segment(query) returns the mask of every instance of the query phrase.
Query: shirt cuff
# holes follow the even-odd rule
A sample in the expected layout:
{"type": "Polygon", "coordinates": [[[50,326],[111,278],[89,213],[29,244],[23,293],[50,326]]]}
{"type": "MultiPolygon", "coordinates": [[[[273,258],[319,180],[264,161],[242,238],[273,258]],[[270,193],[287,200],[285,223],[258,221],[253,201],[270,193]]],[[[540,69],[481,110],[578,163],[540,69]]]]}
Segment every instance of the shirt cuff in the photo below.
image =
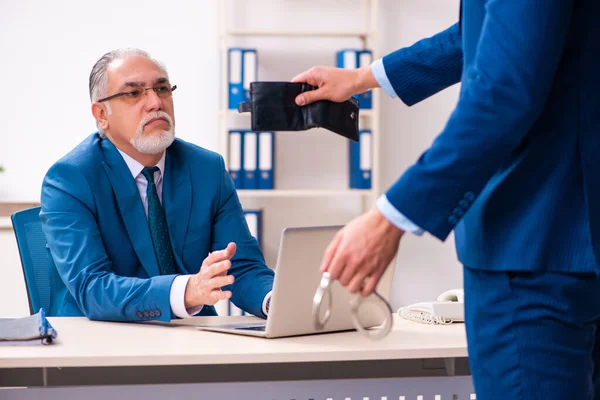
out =
{"type": "Polygon", "coordinates": [[[267,301],[271,298],[272,292],[273,291],[269,291],[265,296],[262,303],[262,310],[264,314],[268,316],[268,311],[266,307],[267,303],[267,301]]]}
{"type": "Polygon", "coordinates": [[[378,198],[376,205],[377,207],[384,217],[397,227],[407,232],[410,232],[414,234],[419,236],[423,234],[424,230],[416,225],[405,216],[396,209],[389,201],[386,196],[387,195],[383,195],[378,198]]]}
{"type": "Polygon", "coordinates": [[[382,59],[378,59],[371,63],[371,70],[373,74],[374,78],[375,78],[379,85],[389,96],[393,98],[397,97],[397,93],[394,90],[392,85],[389,80],[385,71],[385,68],[382,59]]]}
{"type": "Polygon", "coordinates": [[[170,304],[173,314],[179,318],[189,318],[198,314],[202,310],[203,306],[197,306],[186,309],[185,304],[185,291],[189,280],[192,275],[177,275],[173,281],[170,292],[170,304]]]}

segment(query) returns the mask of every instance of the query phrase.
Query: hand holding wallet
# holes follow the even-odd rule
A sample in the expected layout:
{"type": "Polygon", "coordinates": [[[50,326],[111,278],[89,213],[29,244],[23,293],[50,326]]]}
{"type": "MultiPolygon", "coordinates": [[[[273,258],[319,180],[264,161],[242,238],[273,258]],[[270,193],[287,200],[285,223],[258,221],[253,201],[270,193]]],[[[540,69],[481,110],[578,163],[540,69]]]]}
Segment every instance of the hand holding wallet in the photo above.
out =
{"type": "Polygon", "coordinates": [[[251,82],[250,87],[250,101],[238,104],[239,113],[251,112],[251,130],[256,131],[298,131],[318,127],[324,128],[352,140],[357,141],[359,137],[358,130],[359,109],[357,100],[353,98],[340,103],[322,100],[303,106],[298,106],[295,102],[296,97],[303,92],[316,89],[317,88],[305,83],[277,82],[251,82]]]}

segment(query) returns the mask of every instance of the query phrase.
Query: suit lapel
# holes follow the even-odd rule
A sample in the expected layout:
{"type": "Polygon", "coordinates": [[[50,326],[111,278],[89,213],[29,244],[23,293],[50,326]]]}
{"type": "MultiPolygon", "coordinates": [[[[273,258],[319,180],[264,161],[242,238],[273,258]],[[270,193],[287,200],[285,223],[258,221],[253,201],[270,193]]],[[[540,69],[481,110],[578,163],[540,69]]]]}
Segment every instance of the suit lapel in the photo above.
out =
{"type": "Polygon", "coordinates": [[[180,270],[185,273],[189,273],[185,267],[182,259],[183,251],[183,247],[189,223],[192,203],[191,175],[188,167],[179,158],[177,154],[173,149],[178,143],[174,143],[167,151],[165,163],[165,173],[163,183],[163,187],[162,198],[175,259],[180,270]]]}
{"type": "Polygon", "coordinates": [[[134,249],[143,267],[150,277],[160,275],[158,264],[148,225],[147,220],[137,186],[125,162],[114,145],[107,139],[103,139],[101,144],[104,157],[103,166],[110,180],[117,203],[127,232],[134,249]]]}

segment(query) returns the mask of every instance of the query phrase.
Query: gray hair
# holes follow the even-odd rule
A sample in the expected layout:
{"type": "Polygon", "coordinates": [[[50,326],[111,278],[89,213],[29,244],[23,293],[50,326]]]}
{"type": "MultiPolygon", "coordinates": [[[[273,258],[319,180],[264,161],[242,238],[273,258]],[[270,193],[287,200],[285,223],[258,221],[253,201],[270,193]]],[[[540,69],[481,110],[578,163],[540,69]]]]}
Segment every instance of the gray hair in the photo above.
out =
{"type": "MultiPolygon", "coordinates": [[[[168,75],[165,66],[160,62],[151,57],[148,52],[135,48],[123,48],[113,50],[105,54],[97,61],[93,67],[89,77],[89,89],[90,99],[93,103],[104,97],[108,96],[108,75],[107,71],[108,67],[113,61],[125,58],[131,56],[142,56],[152,61],[162,69],[167,77],[168,79],[168,75]]],[[[104,136],[102,129],[97,124],[100,134],[104,136]]]]}

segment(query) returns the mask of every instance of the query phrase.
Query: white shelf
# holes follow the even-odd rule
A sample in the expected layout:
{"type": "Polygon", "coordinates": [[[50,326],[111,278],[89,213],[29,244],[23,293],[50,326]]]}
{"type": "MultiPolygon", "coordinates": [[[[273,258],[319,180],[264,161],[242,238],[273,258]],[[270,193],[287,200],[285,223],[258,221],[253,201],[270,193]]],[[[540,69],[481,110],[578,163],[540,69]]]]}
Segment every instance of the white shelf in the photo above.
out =
{"type": "MultiPolygon", "coordinates": [[[[218,113],[218,114],[220,118],[226,118],[238,116],[241,117],[245,117],[247,118],[251,116],[251,113],[249,112],[244,113],[240,113],[236,110],[229,109],[225,111],[221,110],[218,113]]],[[[374,111],[372,109],[369,109],[365,110],[360,110],[359,113],[359,117],[362,118],[372,118],[376,115],[374,115],[374,111]]]]}
{"type": "MultiPolygon", "coordinates": [[[[352,31],[306,31],[271,31],[249,30],[232,30],[225,32],[224,36],[229,36],[262,37],[304,37],[327,38],[357,38],[364,39],[374,37],[374,33],[370,32],[352,31]]],[[[223,38],[223,35],[219,36],[223,38]]]]}
{"type": "Polygon", "coordinates": [[[264,198],[298,197],[337,197],[341,196],[360,197],[370,196],[373,192],[369,189],[356,189],[332,190],[322,189],[324,190],[314,189],[305,190],[299,189],[290,189],[256,190],[238,189],[237,192],[239,197],[244,198],[250,197],[257,198],[257,197],[264,198]]]}
{"type": "Polygon", "coordinates": [[[12,223],[10,217],[0,217],[0,229],[12,229],[12,223]]]}

